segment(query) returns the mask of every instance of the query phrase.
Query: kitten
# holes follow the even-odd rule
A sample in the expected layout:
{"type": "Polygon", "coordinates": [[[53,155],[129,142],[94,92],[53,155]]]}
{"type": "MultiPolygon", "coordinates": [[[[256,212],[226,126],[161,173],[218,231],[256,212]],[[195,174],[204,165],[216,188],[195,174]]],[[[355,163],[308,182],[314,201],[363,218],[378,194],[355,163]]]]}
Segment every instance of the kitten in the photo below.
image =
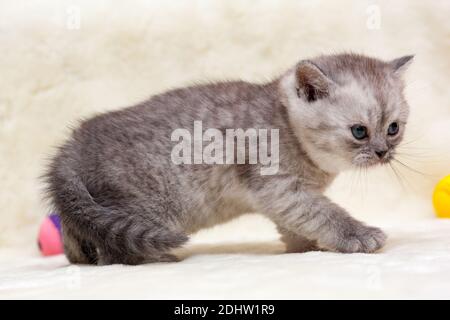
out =
{"type": "Polygon", "coordinates": [[[409,108],[403,94],[402,74],[413,59],[410,55],[388,62],[356,54],[325,55],[301,62],[272,82],[260,85],[243,82],[225,82],[178,89],[161,94],[130,108],[100,115],[82,123],[54,157],[46,175],[49,198],[61,217],[65,252],[71,263],[111,264],[115,263],[134,264],[163,261],[177,261],[170,251],[188,241],[188,235],[200,229],[218,224],[248,212],[261,212],[275,223],[290,253],[321,249],[347,253],[359,252],[370,253],[383,247],[386,237],[380,229],[368,226],[353,218],[342,208],[323,195],[325,189],[341,171],[351,168],[372,166],[389,162],[404,133],[409,108]],[[174,142],[170,140],[173,131],[180,128],[191,130],[195,121],[202,121],[204,128],[279,129],[279,166],[277,174],[261,175],[261,164],[175,164],[170,160],[174,142]]]}

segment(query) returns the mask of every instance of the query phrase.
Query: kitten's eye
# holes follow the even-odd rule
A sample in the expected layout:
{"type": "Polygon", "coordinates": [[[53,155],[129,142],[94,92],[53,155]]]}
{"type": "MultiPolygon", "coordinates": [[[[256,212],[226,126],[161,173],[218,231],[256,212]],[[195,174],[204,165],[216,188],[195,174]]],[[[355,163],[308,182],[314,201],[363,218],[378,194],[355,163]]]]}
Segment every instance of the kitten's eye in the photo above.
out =
{"type": "Polygon", "coordinates": [[[392,136],[397,134],[399,130],[399,127],[397,122],[394,122],[390,124],[388,130],[388,135],[391,135],[392,136]]]}
{"type": "Polygon", "coordinates": [[[355,125],[351,127],[351,131],[354,137],[359,140],[366,138],[368,136],[367,132],[367,128],[364,126],[359,125],[355,125]]]}

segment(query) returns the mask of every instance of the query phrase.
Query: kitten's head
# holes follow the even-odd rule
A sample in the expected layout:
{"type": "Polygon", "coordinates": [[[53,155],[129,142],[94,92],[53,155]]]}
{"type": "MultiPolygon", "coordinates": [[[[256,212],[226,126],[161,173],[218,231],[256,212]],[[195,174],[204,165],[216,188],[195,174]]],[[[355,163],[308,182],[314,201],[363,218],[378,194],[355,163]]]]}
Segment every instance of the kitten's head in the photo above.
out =
{"type": "Polygon", "coordinates": [[[403,94],[403,84],[402,75],[414,56],[406,56],[387,62],[364,56],[352,54],[342,54],[340,55],[323,56],[310,60],[302,61],[284,75],[280,82],[280,86],[283,102],[287,107],[291,123],[298,137],[312,160],[324,170],[335,173],[350,167],[367,166],[386,163],[392,159],[395,148],[402,139],[409,112],[409,108],[403,94]]]}

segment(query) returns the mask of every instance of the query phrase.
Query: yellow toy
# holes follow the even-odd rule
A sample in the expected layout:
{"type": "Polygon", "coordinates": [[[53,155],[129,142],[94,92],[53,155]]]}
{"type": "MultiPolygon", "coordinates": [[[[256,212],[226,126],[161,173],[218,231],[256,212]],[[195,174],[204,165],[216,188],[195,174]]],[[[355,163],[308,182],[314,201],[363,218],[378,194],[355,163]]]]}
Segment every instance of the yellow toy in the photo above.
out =
{"type": "Polygon", "coordinates": [[[433,199],[433,203],[436,213],[439,218],[450,218],[450,174],[441,180],[436,186],[434,190],[433,199]]]}

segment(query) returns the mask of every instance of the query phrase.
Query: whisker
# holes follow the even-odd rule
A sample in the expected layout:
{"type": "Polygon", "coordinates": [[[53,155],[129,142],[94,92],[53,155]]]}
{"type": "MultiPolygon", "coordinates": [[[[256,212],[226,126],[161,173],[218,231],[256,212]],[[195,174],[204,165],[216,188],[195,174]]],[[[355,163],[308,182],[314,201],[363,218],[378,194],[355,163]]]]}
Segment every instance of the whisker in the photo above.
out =
{"type": "Polygon", "coordinates": [[[418,153],[414,153],[408,152],[409,153],[404,152],[400,152],[396,151],[395,154],[399,155],[406,156],[413,158],[413,157],[422,158],[436,158],[436,157],[429,154],[421,153],[423,154],[418,153]]]}
{"type": "Polygon", "coordinates": [[[360,191],[360,195],[362,198],[363,199],[365,195],[364,194],[364,189],[363,189],[361,184],[362,184],[361,180],[362,180],[361,178],[362,172],[364,168],[360,166],[358,172],[358,188],[361,192],[360,191]]]}
{"type": "Polygon", "coordinates": [[[399,144],[399,148],[400,146],[404,146],[411,145],[409,144],[415,143],[421,139],[421,137],[416,138],[411,140],[405,140],[399,144]]]}
{"type": "Polygon", "coordinates": [[[360,170],[359,165],[356,170],[352,170],[350,178],[350,186],[348,190],[349,191],[349,195],[351,195],[355,193],[355,190],[357,178],[357,172],[360,170]]]}
{"type": "Polygon", "coordinates": [[[405,168],[413,172],[421,175],[425,177],[430,178],[434,176],[420,171],[411,167],[399,160],[395,158],[391,159],[395,161],[404,167],[405,168]]]}
{"type": "Polygon", "coordinates": [[[401,170],[397,170],[398,174],[402,177],[403,181],[405,181],[410,189],[410,190],[414,191],[418,190],[414,187],[414,184],[411,184],[409,179],[404,175],[403,175],[401,170]]]}
{"type": "Polygon", "coordinates": [[[368,190],[367,175],[367,168],[365,165],[362,170],[363,174],[363,203],[365,199],[365,195],[368,194],[368,190]]]}
{"type": "Polygon", "coordinates": [[[397,179],[397,180],[404,191],[405,190],[406,190],[405,186],[402,180],[397,171],[390,162],[388,163],[390,167],[395,175],[397,179]]]}
{"type": "Polygon", "coordinates": [[[396,157],[397,159],[402,161],[403,162],[412,163],[416,165],[424,166],[435,165],[440,165],[444,166],[446,164],[450,162],[448,159],[442,159],[444,158],[437,159],[433,159],[425,157],[417,157],[405,154],[397,153],[396,152],[396,157]]]}

